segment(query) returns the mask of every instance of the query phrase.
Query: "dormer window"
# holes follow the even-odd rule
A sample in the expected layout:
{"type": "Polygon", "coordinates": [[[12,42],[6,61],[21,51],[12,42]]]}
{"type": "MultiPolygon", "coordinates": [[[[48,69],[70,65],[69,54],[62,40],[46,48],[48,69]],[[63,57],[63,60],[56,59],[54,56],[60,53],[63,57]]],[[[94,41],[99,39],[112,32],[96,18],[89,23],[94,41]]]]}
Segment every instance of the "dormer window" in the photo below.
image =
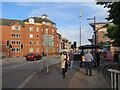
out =
{"type": "Polygon", "coordinates": [[[29,24],[34,24],[34,19],[32,18],[29,19],[29,24]]]}

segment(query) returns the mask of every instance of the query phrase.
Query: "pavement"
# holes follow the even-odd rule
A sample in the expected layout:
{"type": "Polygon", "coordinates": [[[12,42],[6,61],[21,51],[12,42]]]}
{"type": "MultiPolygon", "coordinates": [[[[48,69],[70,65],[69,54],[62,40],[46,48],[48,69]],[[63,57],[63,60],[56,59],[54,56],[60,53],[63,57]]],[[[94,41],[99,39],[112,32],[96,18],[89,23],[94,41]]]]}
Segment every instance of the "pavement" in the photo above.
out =
{"type": "Polygon", "coordinates": [[[106,81],[102,75],[98,73],[99,72],[95,69],[93,69],[93,76],[86,76],[85,73],[85,69],[84,67],[80,68],[79,65],[80,64],[76,61],[75,63],[74,61],[73,67],[71,70],[70,68],[66,74],[66,78],[64,80],[62,77],[61,65],[59,64],[54,65],[49,68],[49,73],[44,72],[46,71],[42,72],[37,72],[31,79],[24,87],[25,88],[110,88],[107,85],[106,81]]]}

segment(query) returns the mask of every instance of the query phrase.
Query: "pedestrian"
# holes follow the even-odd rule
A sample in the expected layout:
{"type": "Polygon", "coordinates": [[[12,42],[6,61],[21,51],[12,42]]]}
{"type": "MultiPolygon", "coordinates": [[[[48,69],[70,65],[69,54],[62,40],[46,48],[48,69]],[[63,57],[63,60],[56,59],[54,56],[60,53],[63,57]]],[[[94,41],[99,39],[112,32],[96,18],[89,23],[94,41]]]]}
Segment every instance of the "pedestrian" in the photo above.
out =
{"type": "Polygon", "coordinates": [[[118,52],[116,50],[114,53],[114,62],[118,62],[119,58],[118,52]]]}
{"type": "Polygon", "coordinates": [[[62,72],[63,78],[65,78],[65,74],[67,71],[68,67],[68,63],[69,57],[65,51],[64,51],[62,56],[61,57],[61,62],[62,72]]]}
{"type": "Polygon", "coordinates": [[[70,67],[71,68],[72,68],[74,57],[74,53],[73,55],[72,49],[69,54],[70,67]]]}
{"type": "Polygon", "coordinates": [[[95,54],[96,64],[97,62],[97,67],[101,66],[100,65],[100,54],[98,50],[97,50],[95,54]]]}
{"type": "Polygon", "coordinates": [[[93,57],[91,53],[90,55],[90,50],[88,50],[88,51],[85,55],[86,68],[86,75],[88,75],[88,68],[89,70],[89,76],[92,76],[92,63],[93,57]]]}

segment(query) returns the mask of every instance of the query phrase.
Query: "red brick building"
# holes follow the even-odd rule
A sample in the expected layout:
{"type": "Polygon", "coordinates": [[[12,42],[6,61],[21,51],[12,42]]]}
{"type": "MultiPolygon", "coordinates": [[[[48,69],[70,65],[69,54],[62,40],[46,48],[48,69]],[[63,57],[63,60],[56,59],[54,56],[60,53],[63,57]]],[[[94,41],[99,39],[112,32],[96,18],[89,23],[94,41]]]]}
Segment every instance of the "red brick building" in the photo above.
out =
{"type": "Polygon", "coordinates": [[[37,53],[42,54],[42,52],[47,53],[47,50],[45,46],[43,46],[43,39],[44,35],[51,35],[52,37],[52,46],[48,48],[48,53],[51,54],[58,53],[57,48],[57,37],[56,24],[50,20],[48,19],[46,14],[44,14],[41,19],[41,17],[32,17],[27,19],[21,20],[4,19],[0,19],[0,28],[2,32],[1,31],[2,35],[1,33],[2,42],[1,40],[0,42],[2,49],[2,51],[0,51],[10,55],[11,56],[22,56],[27,54],[28,53],[37,53]],[[11,44],[12,48],[8,48],[7,45],[7,43],[11,44]],[[21,49],[21,44],[23,45],[23,49],[21,49]]]}

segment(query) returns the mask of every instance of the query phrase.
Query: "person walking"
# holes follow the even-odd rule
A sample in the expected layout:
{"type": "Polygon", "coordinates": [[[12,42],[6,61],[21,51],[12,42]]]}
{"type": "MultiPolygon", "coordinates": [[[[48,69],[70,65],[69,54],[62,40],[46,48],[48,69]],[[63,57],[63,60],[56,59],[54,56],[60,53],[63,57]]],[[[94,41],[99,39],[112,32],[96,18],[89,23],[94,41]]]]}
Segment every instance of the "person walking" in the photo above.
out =
{"type": "Polygon", "coordinates": [[[62,73],[64,79],[65,77],[65,73],[67,72],[68,64],[69,57],[65,51],[64,51],[62,56],[61,54],[61,61],[62,73]]]}
{"type": "Polygon", "coordinates": [[[89,76],[92,76],[92,63],[93,57],[91,53],[90,55],[90,51],[89,49],[86,55],[85,53],[85,57],[86,67],[86,75],[88,75],[88,68],[89,70],[89,76]]]}
{"type": "Polygon", "coordinates": [[[97,50],[95,54],[96,59],[95,57],[97,63],[97,67],[101,66],[100,65],[100,54],[98,50],[97,50]]]}
{"type": "Polygon", "coordinates": [[[73,55],[72,49],[69,54],[70,67],[71,68],[72,68],[74,57],[74,53],[73,55]]]}

